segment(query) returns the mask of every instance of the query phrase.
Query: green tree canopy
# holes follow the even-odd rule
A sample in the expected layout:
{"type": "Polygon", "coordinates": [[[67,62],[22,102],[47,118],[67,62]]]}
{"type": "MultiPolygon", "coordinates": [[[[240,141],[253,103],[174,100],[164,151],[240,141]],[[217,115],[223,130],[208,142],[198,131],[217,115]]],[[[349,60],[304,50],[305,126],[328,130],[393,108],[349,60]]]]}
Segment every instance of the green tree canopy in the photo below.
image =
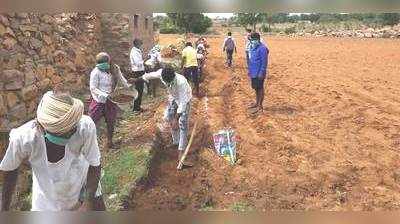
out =
{"type": "Polygon", "coordinates": [[[175,26],[184,32],[202,33],[206,32],[208,28],[212,27],[212,20],[208,17],[201,13],[167,13],[168,18],[170,19],[175,26]]]}
{"type": "Polygon", "coordinates": [[[252,30],[256,30],[256,28],[257,24],[261,23],[267,20],[267,13],[235,13],[235,20],[238,25],[245,27],[251,26],[254,29],[252,30]]]}

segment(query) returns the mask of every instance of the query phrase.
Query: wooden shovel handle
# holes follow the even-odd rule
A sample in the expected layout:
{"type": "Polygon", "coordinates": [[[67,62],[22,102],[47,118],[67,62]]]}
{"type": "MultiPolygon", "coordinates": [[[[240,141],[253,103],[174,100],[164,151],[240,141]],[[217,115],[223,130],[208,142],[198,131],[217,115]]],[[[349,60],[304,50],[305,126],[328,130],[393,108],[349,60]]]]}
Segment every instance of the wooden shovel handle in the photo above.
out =
{"type": "Polygon", "coordinates": [[[197,121],[196,121],[193,128],[188,144],[178,164],[177,169],[182,169],[183,165],[183,163],[187,155],[193,140],[194,135],[197,127],[197,121]]]}

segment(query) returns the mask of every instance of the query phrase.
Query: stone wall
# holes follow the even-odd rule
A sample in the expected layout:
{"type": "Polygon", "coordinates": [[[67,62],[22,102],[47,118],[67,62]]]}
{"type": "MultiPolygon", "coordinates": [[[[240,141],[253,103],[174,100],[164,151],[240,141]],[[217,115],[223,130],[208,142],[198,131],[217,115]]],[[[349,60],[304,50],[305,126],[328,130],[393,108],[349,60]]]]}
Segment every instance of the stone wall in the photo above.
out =
{"type": "Polygon", "coordinates": [[[134,15],[129,17],[129,18],[131,22],[129,23],[131,32],[133,34],[132,37],[132,42],[134,38],[140,38],[143,42],[144,51],[147,52],[151,49],[154,44],[154,39],[155,33],[154,33],[152,17],[152,13],[146,13],[142,14],[134,14],[134,15]]]}
{"type": "Polygon", "coordinates": [[[100,15],[101,21],[102,33],[103,37],[101,43],[101,50],[107,52],[111,57],[114,63],[118,64],[122,70],[127,70],[130,66],[129,57],[129,53],[131,46],[131,34],[129,28],[129,14],[115,13],[103,13],[100,15]]]}
{"type": "Polygon", "coordinates": [[[154,44],[154,36],[152,16],[152,13],[144,14],[111,13],[100,13],[102,32],[101,50],[108,53],[116,64],[120,65],[121,69],[125,72],[130,71],[130,65],[129,54],[132,47],[133,38],[140,38],[144,44],[144,55],[145,57],[154,44]]]}
{"type": "Polygon", "coordinates": [[[65,85],[73,91],[78,91],[85,88],[87,77],[94,64],[94,53],[98,51],[99,43],[101,36],[99,21],[95,14],[87,14],[69,13],[51,15],[28,13],[12,13],[10,14],[0,14],[0,42],[1,46],[0,53],[0,132],[7,132],[12,128],[16,127],[33,118],[39,100],[44,92],[61,83],[65,85]]]}

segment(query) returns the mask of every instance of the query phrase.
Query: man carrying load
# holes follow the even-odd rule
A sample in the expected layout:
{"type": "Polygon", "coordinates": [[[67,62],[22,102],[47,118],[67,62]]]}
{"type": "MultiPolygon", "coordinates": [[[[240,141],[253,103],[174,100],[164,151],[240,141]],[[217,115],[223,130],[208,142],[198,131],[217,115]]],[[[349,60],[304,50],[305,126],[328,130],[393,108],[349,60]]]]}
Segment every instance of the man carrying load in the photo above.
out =
{"type": "Polygon", "coordinates": [[[111,63],[111,59],[109,55],[104,52],[100,52],[96,57],[97,62],[96,66],[92,71],[90,75],[90,88],[92,99],[89,108],[89,115],[97,125],[101,118],[104,117],[107,125],[107,145],[108,149],[116,148],[113,142],[113,136],[116,119],[119,108],[110,98],[116,88],[117,84],[120,84],[127,89],[131,86],[127,81],[123,75],[118,65],[111,63]]]}

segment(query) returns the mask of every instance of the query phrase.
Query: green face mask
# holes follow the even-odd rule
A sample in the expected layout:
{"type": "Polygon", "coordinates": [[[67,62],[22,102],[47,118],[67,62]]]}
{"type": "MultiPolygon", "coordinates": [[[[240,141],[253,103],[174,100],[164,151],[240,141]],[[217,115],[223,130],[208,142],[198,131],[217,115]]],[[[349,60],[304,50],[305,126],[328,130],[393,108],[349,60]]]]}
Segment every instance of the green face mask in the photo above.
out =
{"type": "Polygon", "coordinates": [[[110,69],[110,64],[106,62],[102,63],[100,63],[95,66],[100,69],[102,71],[106,71],[110,69]]]}
{"type": "Polygon", "coordinates": [[[69,138],[65,138],[57,136],[51,134],[46,132],[44,136],[47,140],[54,144],[61,146],[66,146],[67,142],[68,144],[69,138]]]}

